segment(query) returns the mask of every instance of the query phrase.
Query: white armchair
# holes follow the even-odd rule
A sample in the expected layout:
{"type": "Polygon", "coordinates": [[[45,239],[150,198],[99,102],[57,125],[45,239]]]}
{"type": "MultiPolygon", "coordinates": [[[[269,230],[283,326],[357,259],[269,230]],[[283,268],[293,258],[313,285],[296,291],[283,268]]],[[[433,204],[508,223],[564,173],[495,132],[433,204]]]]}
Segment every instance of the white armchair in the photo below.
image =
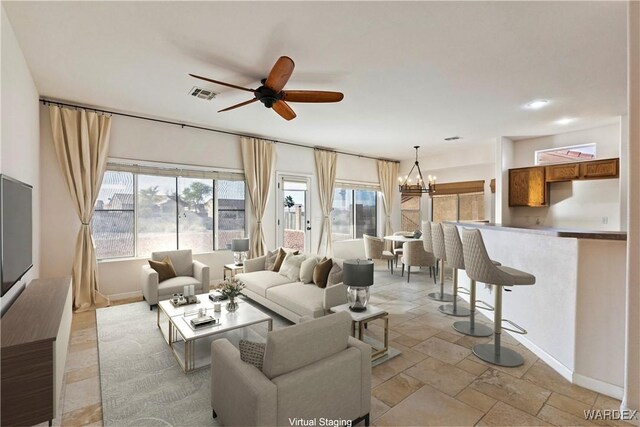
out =
{"type": "Polygon", "coordinates": [[[368,426],[371,400],[371,346],[350,336],[351,317],[346,311],[301,323],[268,333],[262,370],[240,360],[240,352],[225,338],[215,340],[211,346],[211,403],[214,417],[226,426],[289,426],[292,419],[316,420],[322,418],[357,422],[364,421],[368,426]]]}
{"type": "Polygon", "coordinates": [[[160,261],[166,257],[169,257],[176,271],[177,277],[159,282],[158,277],[158,273],[148,265],[143,266],[141,273],[141,283],[144,299],[149,303],[151,311],[160,300],[169,299],[173,293],[181,293],[184,286],[194,285],[196,293],[204,293],[209,291],[210,276],[210,267],[198,261],[192,261],[192,250],[178,250],[174,251],[152,252],[151,259],[156,261],[160,261]]]}
{"type": "MultiPolygon", "coordinates": [[[[433,254],[425,251],[422,239],[413,241],[403,243],[403,253],[401,261],[402,263],[402,276],[406,265],[407,269],[407,283],[410,279],[411,266],[428,267],[430,268],[430,275],[436,264],[436,260],[433,254]]],[[[432,273],[435,279],[435,272],[432,273]]]]}

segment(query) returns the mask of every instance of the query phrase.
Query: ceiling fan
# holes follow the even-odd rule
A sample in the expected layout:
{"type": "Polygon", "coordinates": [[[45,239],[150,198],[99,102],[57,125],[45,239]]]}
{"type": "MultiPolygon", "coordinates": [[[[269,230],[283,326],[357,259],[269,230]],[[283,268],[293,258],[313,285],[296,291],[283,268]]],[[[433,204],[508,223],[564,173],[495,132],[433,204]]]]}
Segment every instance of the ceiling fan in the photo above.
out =
{"type": "Polygon", "coordinates": [[[287,120],[295,119],[296,115],[287,102],[323,103],[336,102],[343,100],[343,94],[339,92],[323,91],[297,90],[283,90],[293,71],[295,65],[292,59],[286,56],[282,56],[276,61],[267,78],[261,80],[262,86],[256,89],[251,89],[211,79],[193,74],[189,74],[190,76],[213,83],[254,93],[254,99],[249,100],[218,111],[219,112],[227,111],[259,101],[263,103],[265,107],[271,108],[282,117],[287,120]]]}

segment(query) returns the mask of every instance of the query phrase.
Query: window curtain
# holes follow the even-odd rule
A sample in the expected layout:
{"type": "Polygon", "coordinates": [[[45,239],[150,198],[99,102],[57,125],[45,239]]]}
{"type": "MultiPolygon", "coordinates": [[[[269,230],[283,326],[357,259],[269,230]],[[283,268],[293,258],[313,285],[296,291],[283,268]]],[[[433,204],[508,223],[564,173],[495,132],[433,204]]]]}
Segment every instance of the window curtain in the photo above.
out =
{"type": "Polygon", "coordinates": [[[317,175],[318,177],[318,184],[320,203],[323,215],[323,219],[321,224],[318,248],[318,254],[332,256],[331,221],[330,217],[333,203],[335,183],[337,154],[334,152],[316,149],[314,151],[317,175]]]}
{"type": "MultiPolygon", "coordinates": [[[[377,161],[379,181],[381,190],[385,215],[384,235],[388,236],[393,234],[393,231],[391,223],[391,217],[393,209],[393,203],[397,188],[397,184],[399,165],[399,163],[380,160],[377,161]]],[[[386,241],[386,250],[391,250],[392,242],[390,241],[386,241]]]]}
{"type": "Polygon", "coordinates": [[[275,161],[275,149],[274,144],[264,140],[243,137],[241,140],[242,157],[246,183],[251,203],[252,211],[256,221],[252,226],[252,230],[250,233],[250,257],[258,257],[265,254],[266,246],[262,222],[270,192],[271,186],[271,179],[273,172],[275,161]]]}
{"type": "Polygon", "coordinates": [[[72,272],[74,297],[73,302],[75,311],[85,311],[93,307],[102,307],[110,304],[110,300],[99,292],[96,254],[90,226],[96,200],[99,192],[106,167],[110,133],[111,118],[94,112],[49,106],[55,152],[81,224],[77,239],[72,272]]]}

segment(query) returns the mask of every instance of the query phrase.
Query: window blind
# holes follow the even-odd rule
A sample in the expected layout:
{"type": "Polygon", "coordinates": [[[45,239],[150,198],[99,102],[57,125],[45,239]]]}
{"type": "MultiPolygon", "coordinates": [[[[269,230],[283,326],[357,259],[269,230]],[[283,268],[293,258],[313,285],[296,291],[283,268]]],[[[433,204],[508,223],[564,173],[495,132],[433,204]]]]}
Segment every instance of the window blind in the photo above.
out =
{"type": "Polygon", "coordinates": [[[135,173],[136,174],[161,176],[178,177],[206,179],[240,181],[244,181],[244,174],[235,172],[194,168],[185,167],[178,165],[173,166],[169,164],[157,165],[150,165],[127,163],[122,163],[109,161],[107,164],[107,170],[111,171],[135,173]]]}
{"type": "Polygon", "coordinates": [[[341,188],[359,190],[381,191],[379,184],[369,183],[350,181],[342,181],[336,180],[335,188],[341,188]]]}

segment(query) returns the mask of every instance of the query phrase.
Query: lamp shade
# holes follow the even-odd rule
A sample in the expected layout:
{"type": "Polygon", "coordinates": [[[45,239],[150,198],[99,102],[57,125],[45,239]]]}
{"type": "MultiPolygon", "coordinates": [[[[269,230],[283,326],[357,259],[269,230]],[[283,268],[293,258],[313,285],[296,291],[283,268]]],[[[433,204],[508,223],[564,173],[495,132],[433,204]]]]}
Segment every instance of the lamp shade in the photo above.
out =
{"type": "Polygon", "coordinates": [[[343,284],[352,287],[368,287],[373,285],[374,279],[374,265],[373,261],[356,259],[358,260],[345,260],[343,263],[343,284]]]}
{"type": "Polygon", "coordinates": [[[241,238],[237,239],[232,239],[231,249],[235,252],[245,252],[249,251],[249,239],[247,238],[241,238]]]}

